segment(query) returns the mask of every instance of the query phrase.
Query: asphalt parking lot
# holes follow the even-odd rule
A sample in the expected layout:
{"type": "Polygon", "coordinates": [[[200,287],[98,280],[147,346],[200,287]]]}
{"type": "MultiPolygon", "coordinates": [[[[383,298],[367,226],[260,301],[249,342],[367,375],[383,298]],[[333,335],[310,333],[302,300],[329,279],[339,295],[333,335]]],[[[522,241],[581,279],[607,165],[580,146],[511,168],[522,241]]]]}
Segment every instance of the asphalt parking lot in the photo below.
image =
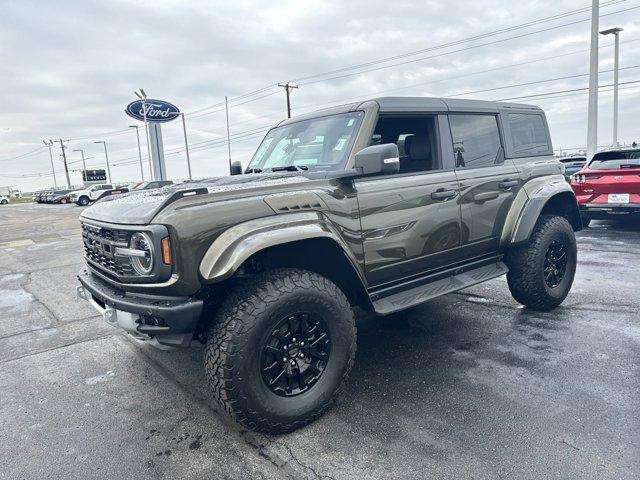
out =
{"type": "Polygon", "coordinates": [[[82,262],[77,206],[24,204],[0,207],[0,478],[189,478],[474,478],[565,478],[631,479],[640,477],[640,223],[597,222],[579,234],[579,264],[574,286],[563,306],[548,314],[525,310],[512,300],[503,278],[437,300],[403,314],[381,319],[359,315],[358,355],[350,380],[336,407],[314,424],[288,435],[271,437],[240,431],[218,414],[209,399],[198,349],[164,352],[133,342],[103,322],[87,304],[75,297],[76,273],[82,262]]]}

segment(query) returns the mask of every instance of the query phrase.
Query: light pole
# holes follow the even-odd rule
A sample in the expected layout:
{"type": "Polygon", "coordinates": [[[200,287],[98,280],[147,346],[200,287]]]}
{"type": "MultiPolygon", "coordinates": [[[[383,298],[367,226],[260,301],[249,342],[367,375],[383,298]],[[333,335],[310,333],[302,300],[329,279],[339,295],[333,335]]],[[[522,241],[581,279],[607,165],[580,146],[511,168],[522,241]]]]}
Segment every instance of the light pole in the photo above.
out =
{"type": "Polygon", "coordinates": [[[105,141],[95,141],[92,143],[99,144],[103,144],[106,161],[107,170],[108,178],[108,183],[112,183],[111,177],[110,168],[107,150],[106,143],[105,141]]]}
{"type": "Polygon", "coordinates": [[[614,148],[618,147],[618,139],[617,135],[618,125],[618,81],[619,59],[619,33],[624,29],[617,27],[609,29],[599,32],[603,35],[613,34],[615,38],[614,51],[614,79],[613,114],[613,133],[612,135],[614,148]]]}
{"type": "Polygon", "coordinates": [[[50,158],[54,182],[54,187],[57,188],[57,182],[55,172],[54,164],[53,160],[51,147],[53,146],[53,141],[51,140],[47,141],[43,140],[43,143],[48,147],[50,158]]]}
{"type": "Polygon", "coordinates": [[[598,37],[599,15],[599,0],[592,0],[591,21],[590,69],[589,82],[588,116],[587,123],[587,162],[590,161],[597,150],[597,121],[598,99],[598,37]]]}
{"type": "MultiPolygon", "coordinates": [[[[225,96],[225,102],[226,118],[227,134],[228,156],[229,166],[229,170],[230,176],[232,173],[232,162],[231,158],[230,137],[229,115],[228,102],[228,98],[229,97],[225,96]]],[[[288,101],[287,104],[289,105],[288,101]]]]}
{"type": "Polygon", "coordinates": [[[85,160],[84,153],[83,149],[75,149],[72,151],[77,152],[81,152],[83,166],[83,170],[86,171],[86,165],[85,160]]]}
{"type": "Polygon", "coordinates": [[[141,87],[140,90],[133,93],[142,101],[143,112],[143,116],[145,128],[146,141],[147,147],[147,152],[150,165],[150,171],[151,179],[154,179],[153,165],[151,156],[149,135],[148,128],[148,124],[146,116],[146,101],[147,95],[141,87]]]}
{"type": "Polygon", "coordinates": [[[186,156],[187,161],[188,171],[189,180],[192,180],[191,166],[190,163],[189,149],[188,145],[186,129],[185,116],[183,112],[180,113],[180,114],[182,118],[182,121],[184,137],[186,156]]]}
{"type": "Polygon", "coordinates": [[[144,177],[143,164],[141,150],[138,126],[136,125],[131,125],[128,127],[133,128],[137,129],[136,130],[137,143],[138,149],[140,166],[141,176],[141,180],[144,181],[144,177]]]}

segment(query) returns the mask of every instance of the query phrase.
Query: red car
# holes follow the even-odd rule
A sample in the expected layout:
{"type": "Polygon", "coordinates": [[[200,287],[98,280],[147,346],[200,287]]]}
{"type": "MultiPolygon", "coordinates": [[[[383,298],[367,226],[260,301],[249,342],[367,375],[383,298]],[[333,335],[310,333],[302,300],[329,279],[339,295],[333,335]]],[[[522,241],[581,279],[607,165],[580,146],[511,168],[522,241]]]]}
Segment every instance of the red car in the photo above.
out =
{"type": "Polygon", "coordinates": [[[614,150],[598,152],[588,164],[571,177],[571,184],[578,202],[584,226],[587,226],[592,219],[605,219],[617,215],[640,215],[640,149],[631,149],[627,150],[614,150]]]}

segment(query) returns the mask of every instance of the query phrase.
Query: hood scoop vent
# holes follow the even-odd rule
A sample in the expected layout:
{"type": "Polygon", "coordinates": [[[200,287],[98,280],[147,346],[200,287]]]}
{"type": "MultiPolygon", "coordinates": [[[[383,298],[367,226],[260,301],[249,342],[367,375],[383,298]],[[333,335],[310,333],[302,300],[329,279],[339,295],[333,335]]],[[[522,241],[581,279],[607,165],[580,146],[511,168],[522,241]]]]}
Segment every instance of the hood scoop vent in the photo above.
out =
{"type": "Polygon", "coordinates": [[[314,192],[285,192],[287,193],[282,193],[270,195],[265,198],[265,202],[277,213],[283,213],[310,210],[325,210],[327,207],[323,200],[314,192]]]}

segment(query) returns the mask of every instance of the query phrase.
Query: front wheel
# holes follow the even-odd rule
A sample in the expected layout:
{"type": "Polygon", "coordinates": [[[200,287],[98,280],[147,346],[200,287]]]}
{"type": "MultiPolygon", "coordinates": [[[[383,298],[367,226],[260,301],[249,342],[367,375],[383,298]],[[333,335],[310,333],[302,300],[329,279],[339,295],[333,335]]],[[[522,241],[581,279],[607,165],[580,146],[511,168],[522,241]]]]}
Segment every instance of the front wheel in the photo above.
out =
{"type": "Polygon", "coordinates": [[[85,196],[83,196],[79,198],[77,203],[81,206],[85,206],[89,204],[89,198],[85,196]]]}
{"type": "Polygon", "coordinates": [[[561,304],[568,294],[572,285],[575,273],[577,260],[577,248],[573,228],[566,218],[552,215],[543,215],[539,219],[528,243],[524,245],[515,247],[508,251],[505,260],[509,269],[507,279],[510,291],[515,300],[528,307],[541,310],[550,310],[561,304]]]}
{"type": "Polygon", "coordinates": [[[60,200],[61,205],[62,204],[66,204],[67,202],[68,201],[64,198],[60,200]]]}
{"type": "Polygon", "coordinates": [[[268,433],[283,433],[304,426],[322,415],[330,406],[343,385],[354,361],[356,346],[356,330],[352,310],[343,292],[329,280],[313,272],[295,269],[278,269],[257,276],[243,284],[223,303],[208,334],[204,357],[206,376],[218,403],[230,416],[244,427],[268,433]]]}

